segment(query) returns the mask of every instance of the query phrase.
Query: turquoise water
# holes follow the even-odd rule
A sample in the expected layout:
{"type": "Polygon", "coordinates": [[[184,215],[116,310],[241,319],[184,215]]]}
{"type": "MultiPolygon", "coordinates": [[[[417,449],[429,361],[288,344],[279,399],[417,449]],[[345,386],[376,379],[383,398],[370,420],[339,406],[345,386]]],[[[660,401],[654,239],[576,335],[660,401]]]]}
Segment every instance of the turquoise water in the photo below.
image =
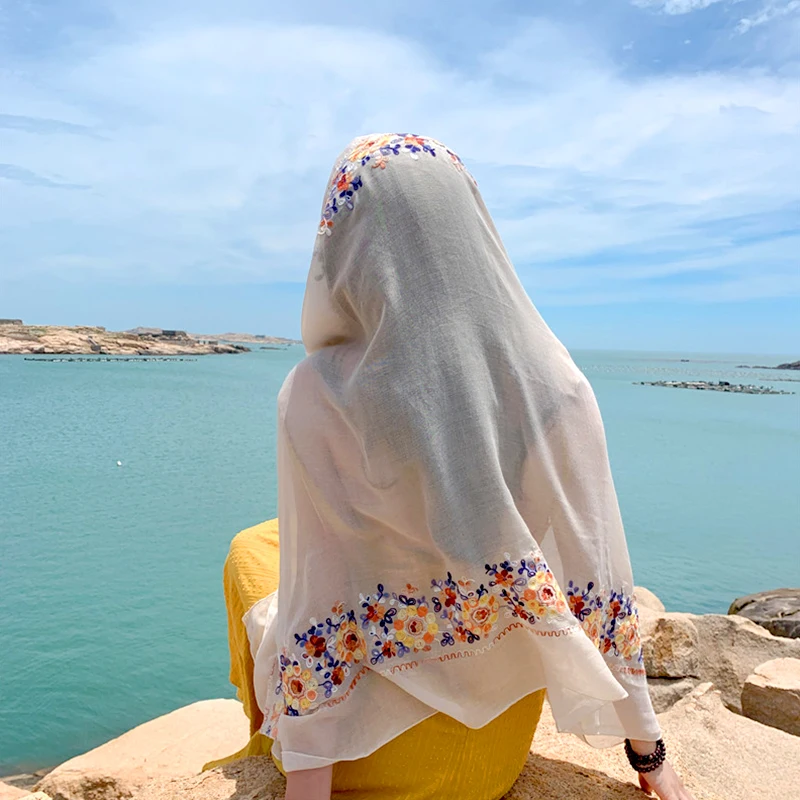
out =
{"type": "MultiPolygon", "coordinates": [[[[230,539],[239,529],[276,515],[275,398],[285,374],[303,355],[302,346],[174,363],[42,364],[0,355],[0,775],[55,764],[153,717],[200,698],[231,695],[220,571],[230,539]]],[[[651,587],[672,610],[724,612],[734,596],[800,582],[800,396],[751,396],[633,386],[633,380],[700,379],[769,383],[779,373],[737,370],[737,363],[779,363],[776,356],[691,356],[691,363],[680,363],[677,355],[578,352],[574,356],[593,384],[602,409],[637,582],[651,587]]],[[[773,385],[800,392],[800,382],[773,385]]]]}

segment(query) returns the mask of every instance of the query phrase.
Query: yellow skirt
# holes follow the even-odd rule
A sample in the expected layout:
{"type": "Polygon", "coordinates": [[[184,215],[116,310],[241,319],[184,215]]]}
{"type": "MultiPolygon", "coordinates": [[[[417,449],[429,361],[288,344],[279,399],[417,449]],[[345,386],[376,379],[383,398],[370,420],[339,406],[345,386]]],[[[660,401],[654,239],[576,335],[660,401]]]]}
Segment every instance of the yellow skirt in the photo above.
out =
{"type": "MultiPolygon", "coordinates": [[[[435,714],[389,742],[364,759],[335,763],[333,775],[333,797],[351,800],[427,800],[444,797],[457,797],[461,800],[496,800],[504,795],[518,778],[526,759],[541,712],[545,691],[541,690],[522,699],[483,728],[471,729],[442,713],[435,714]]],[[[256,703],[253,682],[253,663],[242,617],[253,604],[275,590],[279,579],[278,519],[274,519],[242,531],[234,538],[224,569],[224,591],[227,610],[231,668],[230,677],[250,721],[251,740],[243,749],[229,757],[206,765],[203,769],[210,769],[247,756],[270,754],[272,741],[260,733],[263,717],[256,703]]],[[[282,766],[273,756],[276,766],[283,772],[282,766]]]]}

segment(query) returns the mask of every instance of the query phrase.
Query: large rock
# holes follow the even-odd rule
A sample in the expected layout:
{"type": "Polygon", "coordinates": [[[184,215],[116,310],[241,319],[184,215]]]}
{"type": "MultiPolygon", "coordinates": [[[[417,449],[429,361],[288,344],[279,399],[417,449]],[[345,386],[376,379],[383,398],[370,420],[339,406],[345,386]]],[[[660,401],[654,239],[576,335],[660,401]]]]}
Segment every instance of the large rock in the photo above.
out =
{"type": "Polygon", "coordinates": [[[800,658],[800,640],[774,636],[767,630],[742,616],[714,614],[695,615],[677,612],[659,612],[642,605],[639,609],[642,644],[646,670],[649,678],[676,681],[672,688],[665,682],[654,682],[651,696],[662,710],[667,702],[685,689],[686,684],[678,684],[679,679],[687,678],[696,683],[710,680],[721,692],[725,704],[737,712],[741,712],[741,696],[745,681],[758,665],[776,658],[800,658]]]}
{"type": "Polygon", "coordinates": [[[762,592],[738,598],[731,604],[728,613],[741,615],[755,622],[770,631],[773,635],[791,638],[800,638],[800,588],[785,588],[762,592]]]}
{"type": "Polygon", "coordinates": [[[699,636],[691,614],[677,613],[649,614],[640,614],[640,630],[645,665],[648,677],[666,678],[698,677],[698,652],[699,636]]]}
{"type": "MultiPolygon", "coordinates": [[[[697,800],[747,800],[797,797],[800,784],[800,739],[733,713],[724,707],[720,695],[708,684],[702,684],[666,713],[659,716],[670,759],[697,800]]],[[[636,774],[630,769],[621,746],[607,749],[593,748],[572,735],[558,732],[546,703],[526,767],[505,800],[556,800],[594,798],[605,800],[642,800],[644,796],[638,787],[636,774]]],[[[245,759],[200,775],[175,779],[161,779],[151,782],[137,796],[137,800],[282,800],[286,784],[268,757],[245,759]]]]}
{"type": "Polygon", "coordinates": [[[721,693],[724,703],[734,711],[741,713],[741,696],[745,681],[758,665],[776,658],[800,658],[800,640],[775,637],[765,629],[741,616],[708,614],[691,616],[698,632],[699,642],[697,654],[697,673],[702,681],[711,681],[721,693]]]}
{"type": "Polygon", "coordinates": [[[789,658],[773,659],[758,666],[745,682],[741,698],[743,714],[750,718],[800,737],[800,659],[789,658]]]}
{"type": "Polygon", "coordinates": [[[28,790],[3,782],[0,782],[0,800],[16,800],[29,794],[28,790]]]}
{"type": "Polygon", "coordinates": [[[670,759],[690,787],[701,786],[706,796],[727,800],[768,800],[797,797],[800,784],[800,739],[732,712],[725,708],[721,695],[710,683],[703,683],[659,718],[670,759]]]}
{"type": "Polygon", "coordinates": [[[651,591],[644,587],[635,586],[634,589],[634,597],[639,607],[643,607],[654,611],[661,612],[665,612],[665,607],[661,600],[651,591]]]}
{"type": "Polygon", "coordinates": [[[660,713],[666,711],[695,688],[700,681],[694,677],[674,678],[648,678],[648,688],[653,707],[656,713],[660,713]]]}
{"type": "Polygon", "coordinates": [[[249,724],[238,701],[219,699],[198,702],[146,723],[95,749],[64,763],[48,774],[36,788],[45,792],[55,800],[122,800],[135,797],[146,783],[156,778],[170,778],[198,774],[205,763],[234,753],[245,745],[249,737],[249,724]]]}

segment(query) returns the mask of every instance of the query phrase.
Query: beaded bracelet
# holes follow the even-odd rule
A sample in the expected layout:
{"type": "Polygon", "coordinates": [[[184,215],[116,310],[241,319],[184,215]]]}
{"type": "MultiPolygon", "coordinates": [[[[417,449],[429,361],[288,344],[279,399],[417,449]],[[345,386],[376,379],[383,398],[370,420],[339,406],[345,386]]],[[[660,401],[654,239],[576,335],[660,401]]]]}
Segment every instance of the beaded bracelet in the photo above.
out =
{"type": "Polygon", "coordinates": [[[666,759],[666,749],[663,739],[659,739],[656,743],[656,748],[652,753],[645,755],[641,755],[635,752],[632,747],[629,739],[625,739],[625,752],[632,767],[636,771],[640,773],[645,773],[653,771],[663,764],[666,759]]]}

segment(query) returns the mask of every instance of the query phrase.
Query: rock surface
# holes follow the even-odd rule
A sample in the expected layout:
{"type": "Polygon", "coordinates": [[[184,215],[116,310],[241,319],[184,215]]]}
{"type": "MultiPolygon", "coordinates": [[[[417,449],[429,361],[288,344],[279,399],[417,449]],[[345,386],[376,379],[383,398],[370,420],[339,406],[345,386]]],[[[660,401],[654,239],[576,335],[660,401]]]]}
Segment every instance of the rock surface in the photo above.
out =
{"type": "Polygon", "coordinates": [[[741,714],[741,696],[745,681],[758,665],[775,658],[800,658],[800,640],[778,637],[743,616],[715,614],[698,615],[679,612],[661,612],[653,608],[658,605],[650,598],[639,604],[640,628],[646,670],[650,681],[650,691],[654,706],[659,710],[664,710],[699,682],[711,681],[721,692],[724,704],[741,714]]]}
{"type": "Polygon", "coordinates": [[[136,797],[143,786],[153,779],[189,776],[199,773],[205,763],[229,755],[245,745],[249,737],[249,725],[240,703],[234,700],[217,699],[198,702],[146,723],[99,747],[64,763],[48,774],[36,788],[47,793],[55,800],[120,800],[136,797]]]}
{"type": "Polygon", "coordinates": [[[690,677],[680,678],[648,678],[648,687],[651,700],[654,709],[657,714],[667,710],[689,693],[699,684],[700,680],[690,677]]]}
{"type": "Polygon", "coordinates": [[[692,616],[699,635],[698,658],[698,674],[701,680],[710,681],[721,691],[723,700],[728,707],[741,714],[741,695],[746,679],[758,665],[775,658],[800,658],[800,640],[775,637],[766,630],[747,619],[739,616],[706,614],[692,616]]]}
{"type": "Polygon", "coordinates": [[[656,678],[698,677],[698,654],[699,640],[698,631],[691,614],[671,612],[651,615],[647,614],[641,616],[640,631],[642,638],[643,653],[648,676],[656,678]]]}
{"type": "Polygon", "coordinates": [[[644,587],[636,586],[634,589],[634,598],[639,606],[658,612],[664,612],[665,608],[664,603],[651,591],[644,587]]]}
{"type": "Polygon", "coordinates": [[[746,679],[742,694],[742,711],[745,716],[800,737],[800,659],[782,658],[772,660],[758,666],[753,674],[746,679]]]}
{"type": "MultiPolygon", "coordinates": [[[[724,707],[720,694],[703,683],[666,713],[659,716],[670,758],[697,800],[748,800],[797,797],[800,784],[800,739],[733,713],[724,707]]],[[[594,749],[570,734],[558,733],[547,704],[523,774],[504,800],[642,800],[645,796],[639,788],[621,747],[594,749]]],[[[151,782],[137,796],[137,800],[282,800],[285,783],[269,758],[249,758],[204,774],[174,779],[161,779],[151,782]]]]}
{"type": "Polygon", "coordinates": [[[202,343],[179,331],[176,336],[153,337],[130,333],[108,331],[101,327],[36,326],[5,324],[0,327],[0,354],[74,354],[143,355],[196,355],[218,353],[240,353],[248,350],[245,346],[214,343],[202,343]]]}
{"type": "Polygon", "coordinates": [[[764,627],[774,635],[792,638],[800,638],[800,589],[784,588],[775,590],[762,592],[738,598],[731,604],[728,613],[743,616],[764,627]]]}
{"type": "Polygon", "coordinates": [[[0,782],[0,800],[17,800],[22,797],[29,795],[29,791],[4,782],[0,782]]]}

